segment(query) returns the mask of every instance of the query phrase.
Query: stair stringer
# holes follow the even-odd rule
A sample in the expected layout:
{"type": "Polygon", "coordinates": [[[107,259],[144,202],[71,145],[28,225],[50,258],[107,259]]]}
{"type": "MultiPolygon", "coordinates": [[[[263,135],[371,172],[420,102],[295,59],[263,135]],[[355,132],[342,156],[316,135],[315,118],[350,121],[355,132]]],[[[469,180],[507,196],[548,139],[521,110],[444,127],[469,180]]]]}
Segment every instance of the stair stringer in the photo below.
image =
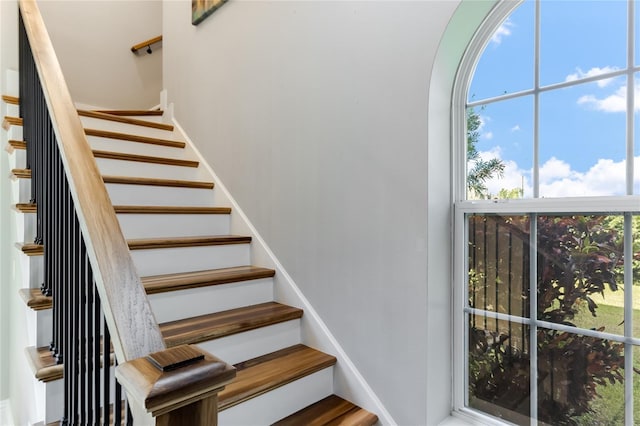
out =
{"type": "MultiPolygon", "coordinates": [[[[201,164],[211,175],[216,184],[215,205],[224,205],[232,207],[231,233],[252,236],[251,253],[252,263],[277,270],[273,281],[275,301],[303,309],[305,313],[301,321],[301,334],[303,343],[324,352],[334,355],[337,359],[337,363],[334,367],[334,393],[378,415],[380,425],[396,425],[396,423],[324,322],[292,278],[287,272],[237,203],[224,184],[205,159],[174,116],[170,117],[176,131],[186,143],[188,148],[194,152],[201,164]]],[[[164,110],[166,115],[173,113],[173,105],[169,104],[164,110]]]]}

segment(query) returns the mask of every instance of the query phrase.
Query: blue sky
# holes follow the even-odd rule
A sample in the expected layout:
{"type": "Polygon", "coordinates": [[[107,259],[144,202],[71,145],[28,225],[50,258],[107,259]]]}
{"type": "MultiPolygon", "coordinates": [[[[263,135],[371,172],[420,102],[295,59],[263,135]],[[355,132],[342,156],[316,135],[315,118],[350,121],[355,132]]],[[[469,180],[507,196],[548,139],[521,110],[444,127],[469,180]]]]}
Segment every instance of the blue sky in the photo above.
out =
{"type": "MultiPolygon", "coordinates": [[[[626,76],[619,76],[540,94],[540,195],[545,197],[587,195],[621,195],[625,193],[626,117],[625,112],[627,83],[626,76]]],[[[624,69],[627,61],[626,33],[627,5],[624,1],[565,1],[542,1],[541,15],[540,86],[572,81],[624,69]]],[[[534,6],[532,0],[526,0],[498,29],[479,60],[469,91],[469,100],[474,101],[533,88],[534,6]]],[[[476,107],[482,121],[479,150],[484,158],[499,157],[506,163],[505,178],[488,183],[489,191],[495,194],[502,188],[510,189],[525,186],[525,198],[532,195],[531,169],[533,154],[533,95],[476,107]]],[[[636,88],[636,139],[640,141],[640,90],[636,88]]],[[[635,147],[636,175],[640,175],[640,142],[636,142],[635,147]]],[[[636,38],[636,63],[640,63],[640,40],[636,38]]],[[[640,179],[636,177],[634,188],[640,193],[640,179]]],[[[640,26],[640,12],[636,14],[636,26],[640,26]]],[[[635,80],[640,87],[640,74],[635,80]]]]}

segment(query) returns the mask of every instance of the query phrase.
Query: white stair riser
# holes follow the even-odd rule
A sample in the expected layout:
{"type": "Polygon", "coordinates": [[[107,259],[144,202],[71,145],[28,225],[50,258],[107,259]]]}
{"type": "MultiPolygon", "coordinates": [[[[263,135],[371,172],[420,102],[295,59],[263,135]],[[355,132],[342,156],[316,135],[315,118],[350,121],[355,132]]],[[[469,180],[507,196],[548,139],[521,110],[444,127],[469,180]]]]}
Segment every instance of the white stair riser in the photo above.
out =
{"type": "Polygon", "coordinates": [[[31,346],[39,347],[48,346],[52,341],[52,335],[53,313],[52,309],[48,309],[37,311],[27,308],[28,313],[26,314],[27,330],[33,334],[29,336],[28,341],[31,346]]]}
{"type": "Polygon", "coordinates": [[[110,159],[100,158],[96,158],[96,162],[102,175],[158,178],[165,179],[190,180],[206,180],[208,179],[206,170],[202,167],[188,167],[142,162],[110,159]]]}
{"type": "Polygon", "coordinates": [[[34,241],[36,234],[36,222],[37,218],[35,213],[22,213],[14,209],[15,220],[14,225],[15,233],[13,236],[12,240],[15,241],[29,242],[34,241]]]}
{"type": "Polygon", "coordinates": [[[106,184],[107,189],[113,205],[147,205],[170,206],[214,206],[213,190],[193,188],[184,188],[122,184],[106,184]]]}
{"type": "Polygon", "coordinates": [[[11,193],[12,204],[21,203],[29,203],[31,196],[31,179],[19,179],[15,178],[17,179],[12,179],[11,186],[11,193]]]}
{"type": "Polygon", "coordinates": [[[7,131],[7,139],[10,140],[23,140],[23,127],[18,125],[10,125],[9,129],[7,131]]]}
{"type": "Polygon", "coordinates": [[[229,245],[157,249],[133,250],[131,252],[134,263],[138,271],[139,276],[147,276],[174,273],[231,267],[250,264],[250,249],[248,244],[233,244],[229,245]]]}
{"type": "Polygon", "coordinates": [[[138,238],[148,238],[161,236],[166,237],[173,237],[211,235],[224,235],[230,233],[230,219],[229,214],[138,214],[122,213],[117,215],[122,230],[125,237],[129,239],[138,238]]]}
{"type": "Polygon", "coordinates": [[[181,159],[195,159],[188,150],[183,148],[159,145],[115,139],[93,136],[87,136],[90,147],[95,150],[109,151],[154,156],[181,159]]]}
{"type": "Polygon", "coordinates": [[[268,425],[332,394],[333,390],[333,368],[331,367],[302,378],[286,385],[240,404],[219,412],[218,426],[227,426],[268,425]]]}
{"type": "Polygon", "coordinates": [[[10,103],[6,103],[6,115],[8,116],[19,117],[20,115],[20,110],[19,105],[17,105],[10,103]]]}
{"type": "Polygon", "coordinates": [[[9,160],[9,169],[20,168],[26,168],[26,149],[13,149],[12,153],[8,156],[9,160]]]}
{"type": "MultiPolygon", "coordinates": [[[[143,126],[106,120],[90,117],[81,116],[81,121],[85,128],[102,130],[151,137],[173,140],[181,140],[179,133],[171,131],[143,126]]],[[[145,117],[129,117],[145,121],[152,121],[145,117]]]]}
{"type": "Polygon", "coordinates": [[[16,280],[21,280],[21,288],[40,288],[44,279],[44,256],[30,256],[23,254],[18,257],[20,264],[15,266],[16,276],[16,280]],[[17,274],[24,274],[24,276],[19,277],[17,274]]]}
{"type": "Polygon", "coordinates": [[[204,287],[148,295],[156,320],[160,323],[238,308],[245,306],[268,302],[273,300],[273,278],[262,279],[204,287]]]}
{"type": "Polygon", "coordinates": [[[44,423],[47,424],[61,420],[64,413],[64,384],[63,380],[56,380],[41,384],[44,389],[45,415],[44,423]]]}
{"type": "Polygon", "coordinates": [[[234,364],[301,343],[300,323],[300,319],[289,321],[240,333],[225,337],[197,344],[203,349],[230,364],[234,364]]]}

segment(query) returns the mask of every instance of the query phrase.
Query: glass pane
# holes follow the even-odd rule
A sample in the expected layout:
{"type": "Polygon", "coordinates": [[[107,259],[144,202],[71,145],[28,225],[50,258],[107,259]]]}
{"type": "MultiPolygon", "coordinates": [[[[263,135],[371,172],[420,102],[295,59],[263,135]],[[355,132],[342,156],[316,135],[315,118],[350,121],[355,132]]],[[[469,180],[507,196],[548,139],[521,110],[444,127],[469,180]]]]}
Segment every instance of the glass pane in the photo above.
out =
{"type": "Polygon", "coordinates": [[[529,424],[528,417],[530,413],[530,370],[529,347],[529,326],[506,321],[499,321],[497,326],[492,325],[486,328],[482,326],[483,319],[470,316],[469,331],[468,376],[468,395],[469,407],[474,408],[494,416],[502,418],[518,424],[529,424]]]}
{"type": "MultiPolygon", "coordinates": [[[[529,220],[527,216],[518,216],[514,217],[491,215],[475,215],[468,218],[469,282],[469,306],[474,308],[517,316],[529,317],[529,235],[529,220]]],[[[488,327],[486,321],[482,327],[488,327]]]]}
{"type": "Polygon", "coordinates": [[[527,0],[512,13],[497,29],[485,48],[476,67],[469,91],[469,101],[476,101],[533,88],[533,59],[534,33],[533,29],[534,15],[533,1],[527,0]]]}
{"type": "MultiPolygon", "coordinates": [[[[633,188],[633,194],[640,195],[640,90],[640,73],[636,73],[634,77],[634,84],[635,86],[634,90],[636,94],[634,99],[635,103],[634,114],[634,165],[633,188]]],[[[636,7],[637,12],[640,7],[636,7]]]]}
{"type": "Polygon", "coordinates": [[[621,275],[623,258],[623,216],[619,215],[577,216],[538,216],[537,224],[538,319],[551,322],[617,334],[624,334],[623,324],[624,318],[624,302],[623,283],[621,275]]]}
{"type": "Polygon", "coordinates": [[[625,195],[626,158],[625,111],[626,94],[624,90],[625,80],[622,76],[611,81],[607,87],[599,87],[597,83],[589,83],[540,94],[539,167],[540,190],[539,195],[543,197],[552,197],[602,195],[625,195]]]}
{"type": "Polygon", "coordinates": [[[541,6],[540,80],[542,86],[581,78],[626,67],[626,53],[627,3],[623,1],[606,1],[542,1],[541,6]]]}
{"type": "Polygon", "coordinates": [[[624,344],[586,336],[540,328],[537,333],[538,343],[538,417],[542,422],[552,425],[624,425],[624,344]]]}
{"type": "Polygon", "coordinates": [[[533,96],[529,96],[494,103],[469,109],[467,115],[467,199],[522,198],[532,196],[531,177],[533,146],[533,96]]]}

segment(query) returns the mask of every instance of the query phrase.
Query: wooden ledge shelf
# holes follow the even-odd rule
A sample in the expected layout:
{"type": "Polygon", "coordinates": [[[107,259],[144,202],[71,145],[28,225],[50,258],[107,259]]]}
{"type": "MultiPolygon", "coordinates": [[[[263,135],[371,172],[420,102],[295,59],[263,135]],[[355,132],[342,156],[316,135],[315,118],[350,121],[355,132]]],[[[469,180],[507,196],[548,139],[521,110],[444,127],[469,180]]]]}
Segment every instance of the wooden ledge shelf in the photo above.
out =
{"type": "Polygon", "coordinates": [[[82,110],[78,110],[78,114],[81,116],[95,118],[109,121],[118,122],[140,126],[159,129],[169,131],[173,131],[175,126],[168,124],[142,120],[131,118],[125,116],[96,111],[82,110]]]}
{"type": "Polygon", "coordinates": [[[31,243],[16,243],[16,247],[20,250],[25,254],[29,256],[40,256],[44,254],[44,246],[39,244],[31,243]]]}
{"type": "Polygon", "coordinates": [[[142,136],[125,133],[102,130],[85,128],[85,134],[88,136],[102,137],[111,139],[122,140],[132,142],[145,143],[155,145],[177,148],[185,148],[186,144],[185,142],[167,139],[142,136]]]}
{"type": "Polygon", "coordinates": [[[21,169],[17,168],[11,170],[10,178],[13,179],[30,179],[31,177],[31,170],[29,169],[21,169]]]}
{"type": "Polygon", "coordinates": [[[8,130],[9,130],[11,126],[23,126],[23,119],[19,117],[7,116],[5,116],[2,125],[3,129],[8,130]]]}
{"type": "Polygon", "coordinates": [[[52,297],[43,295],[40,289],[25,288],[19,290],[19,294],[28,307],[35,311],[50,309],[52,308],[52,297]]]}
{"type": "Polygon", "coordinates": [[[6,103],[8,104],[19,105],[19,97],[7,95],[2,95],[2,100],[6,103]]]}

